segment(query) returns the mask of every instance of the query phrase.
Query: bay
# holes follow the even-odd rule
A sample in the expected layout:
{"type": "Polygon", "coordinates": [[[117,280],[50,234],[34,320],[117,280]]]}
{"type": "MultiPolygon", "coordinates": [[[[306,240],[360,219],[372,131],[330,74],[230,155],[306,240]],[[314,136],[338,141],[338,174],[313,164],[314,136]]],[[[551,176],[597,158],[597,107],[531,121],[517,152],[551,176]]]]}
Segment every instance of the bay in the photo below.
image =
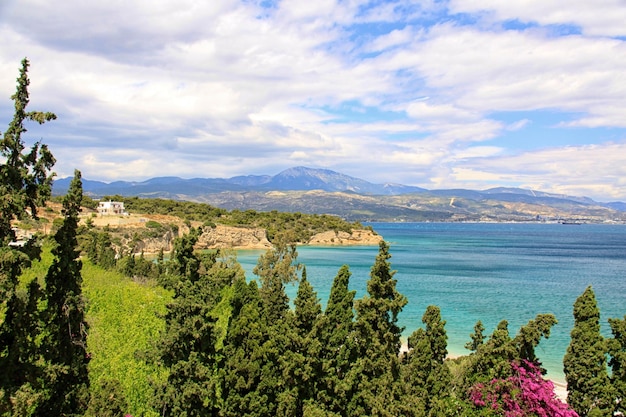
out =
{"type": "MultiPolygon", "coordinates": [[[[536,353],[548,371],[548,377],[563,383],[562,361],[569,341],[573,322],[572,311],[574,302],[589,284],[593,286],[601,313],[602,333],[610,337],[609,317],[623,318],[626,312],[626,226],[598,224],[569,225],[532,223],[371,223],[372,228],[390,243],[391,265],[396,272],[397,288],[409,300],[399,317],[399,324],[405,327],[404,339],[422,325],[421,318],[428,305],[438,305],[446,324],[449,352],[455,356],[470,353],[463,348],[478,319],[483,323],[489,335],[501,320],[507,319],[512,337],[520,327],[540,313],[553,313],[558,320],[549,339],[541,341],[536,353]]],[[[360,299],[366,292],[366,284],[379,247],[372,246],[334,247],[300,246],[298,250],[298,261],[306,266],[308,278],[316,290],[321,301],[325,305],[333,279],[342,265],[348,264],[352,273],[350,285],[360,299]]],[[[251,272],[262,251],[239,251],[238,258],[250,279],[256,278],[251,272]]],[[[293,300],[297,289],[296,285],[288,287],[288,293],[293,300]]]]}

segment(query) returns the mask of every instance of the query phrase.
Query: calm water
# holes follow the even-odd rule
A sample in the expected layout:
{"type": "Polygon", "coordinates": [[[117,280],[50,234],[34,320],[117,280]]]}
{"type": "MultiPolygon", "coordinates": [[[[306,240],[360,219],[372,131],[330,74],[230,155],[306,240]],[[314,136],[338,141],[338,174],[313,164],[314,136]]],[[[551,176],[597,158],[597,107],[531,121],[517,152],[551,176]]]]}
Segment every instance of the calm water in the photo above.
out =
{"type": "MultiPolygon", "coordinates": [[[[415,329],[422,326],[421,318],[427,306],[433,304],[440,307],[449,337],[448,350],[455,355],[469,353],[463,348],[478,319],[483,323],[489,335],[501,319],[508,319],[510,332],[513,337],[519,328],[540,313],[554,313],[559,322],[553,329],[551,337],[540,343],[537,352],[552,379],[563,381],[562,360],[569,341],[569,334],[573,325],[572,304],[588,285],[593,286],[600,309],[604,335],[611,335],[606,318],[626,315],[626,226],[610,225],[500,224],[411,223],[372,223],[373,228],[390,243],[392,269],[396,270],[397,288],[410,300],[398,319],[405,328],[404,337],[408,337],[415,329]]],[[[299,247],[299,262],[306,265],[308,277],[325,306],[333,279],[342,264],[349,264],[352,274],[350,287],[357,291],[357,299],[365,294],[369,272],[377,253],[378,247],[299,247]]],[[[250,278],[254,278],[251,272],[261,251],[241,251],[238,258],[250,278]]],[[[297,290],[294,286],[287,290],[292,298],[297,290]]]]}

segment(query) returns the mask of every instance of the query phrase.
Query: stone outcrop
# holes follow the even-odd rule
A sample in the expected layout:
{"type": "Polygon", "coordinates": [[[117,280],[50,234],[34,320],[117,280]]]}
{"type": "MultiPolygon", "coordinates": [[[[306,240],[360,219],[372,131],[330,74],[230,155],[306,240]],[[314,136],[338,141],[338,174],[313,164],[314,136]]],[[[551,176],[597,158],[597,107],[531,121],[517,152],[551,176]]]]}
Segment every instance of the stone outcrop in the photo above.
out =
{"type": "Polygon", "coordinates": [[[218,225],[213,228],[204,228],[202,235],[199,238],[195,248],[202,249],[225,248],[244,249],[266,249],[272,246],[267,237],[266,230],[261,228],[244,228],[218,225]]]}
{"type": "MultiPolygon", "coordinates": [[[[166,232],[163,236],[154,238],[145,238],[141,240],[134,243],[134,252],[136,253],[143,252],[147,254],[152,253],[157,253],[161,250],[168,252],[172,250],[173,241],[175,237],[171,232],[166,232]]],[[[122,242],[127,246],[131,245],[129,239],[122,239],[122,242]]]]}
{"type": "Polygon", "coordinates": [[[376,234],[370,230],[358,229],[359,230],[354,230],[350,233],[342,231],[328,231],[316,234],[308,242],[309,245],[321,245],[325,246],[342,245],[378,245],[383,240],[382,236],[376,234]]]}

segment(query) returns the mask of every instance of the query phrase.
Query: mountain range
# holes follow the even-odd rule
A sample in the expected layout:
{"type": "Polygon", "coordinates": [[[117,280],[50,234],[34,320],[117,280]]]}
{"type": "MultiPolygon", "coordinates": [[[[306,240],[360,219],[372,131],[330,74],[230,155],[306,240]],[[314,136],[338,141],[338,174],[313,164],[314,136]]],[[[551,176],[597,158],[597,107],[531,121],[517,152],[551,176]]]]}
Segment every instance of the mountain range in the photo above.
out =
{"type": "MultiPolygon", "coordinates": [[[[555,194],[532,190],[499,187],[481,191],[461,189],[433,190],[393,183],[376,184],[330,170],[294,166],[275,175],[252,175],[227,178],[200,178],[186,179],[175,177],[159,177],[139,182],[119,181],[108,183],[83,179],[83,192],[93,198],[121,196],[135,196],[145,198],[162,198],[201,202],[228,209],[271,211],[297,211],[316,214],[334,214],[350,220],[370,221],[494,221],[563,220],[590,221],[626,221],[626,202],[600,203],[589,198],[555,194]]],[[[71,177],[54,181],[53,194],[62,195],[67,191],[71,177]]]]}

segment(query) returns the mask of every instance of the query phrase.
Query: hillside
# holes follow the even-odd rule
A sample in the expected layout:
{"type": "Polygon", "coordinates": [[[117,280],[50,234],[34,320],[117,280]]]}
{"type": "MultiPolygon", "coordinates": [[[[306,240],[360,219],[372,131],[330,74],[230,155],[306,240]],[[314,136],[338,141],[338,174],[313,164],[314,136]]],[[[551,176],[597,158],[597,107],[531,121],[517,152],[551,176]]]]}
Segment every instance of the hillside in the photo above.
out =
{"type": "MultiPolygon", "coordinates": [[[[459,189],[453,190],[429,190],[397,184],[375,184],[329,170],[295,167],[273,176],[242,176],[225,179],[184,179],[173,177],[154,178],[143,182],[129,182],[119,181],[108,184],[103,182],[84,180],[83,186],[86,194],[94,198],[109,196],[136,196],[144,198],[157,198],[206,203],[218,208],[229,210],[253,210],[261,212],[279,211],[312,214],[327,214],[340,217],[348,221],[483,221],[491,222],[512,221],[626,222],[626,204],[620,202],[600,203],[585,197],[561,195],[532,190],[502,187],[479,191],[459,189]]],[[[67,178],[55,181],[54,194],[63,194],[67,188],[67,178]]]]}
{"type": "MultiPolygon", "coordinates": [[[[84,207],[80,217],[81,223],[87,230],[107,232],[118,252],[145,253],[156,253],[161,250],[171,252],[174,239],[189,232],[191,228],[203,228],[195,249],[229,248],[234,249],[267,249],[272,247],[272,242],[276,239],[286,238],[299,244],[320,245],[376,245],[383,239],[370,228],[364,228],[360,223],[350,223],[333,216],[308,215],[299,213],[258,213],[249,210],[245,212],[216,209],[206,204],[156,199],[123,198],[128,212],[122,215],[99,215],[93,208],[84,207]]],[[[47,235],[54,230],[61,218],[61,204],[54,202],[48,202],[46,209],[40,210],[40,220],[16,223],[21,238],[36,231],[47,235]]]]}

